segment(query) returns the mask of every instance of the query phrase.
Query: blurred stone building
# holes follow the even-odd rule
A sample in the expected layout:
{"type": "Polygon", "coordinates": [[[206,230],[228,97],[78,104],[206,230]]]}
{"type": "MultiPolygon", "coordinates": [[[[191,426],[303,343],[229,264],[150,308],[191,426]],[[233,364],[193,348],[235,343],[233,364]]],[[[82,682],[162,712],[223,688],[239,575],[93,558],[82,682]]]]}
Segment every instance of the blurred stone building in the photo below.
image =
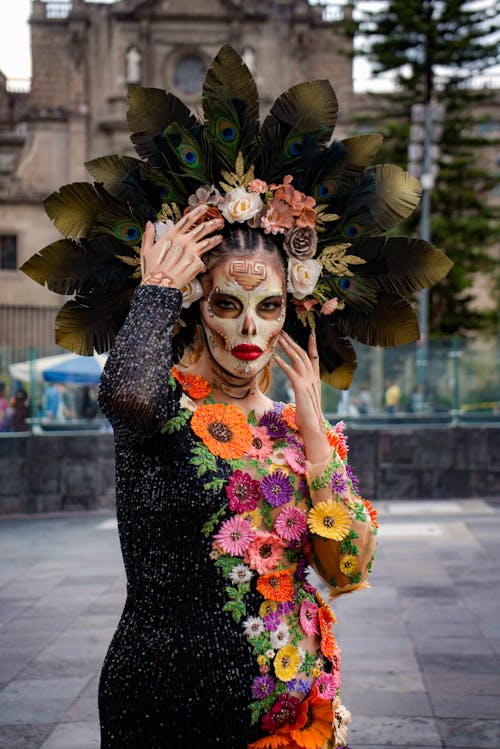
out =
{"type": "MultiPolygon", "coordinates": [[[[203,77],[212,58],[224,43],[229,42],[243,57],[256,77],[264,113],[283,90],[305,79],[328,78],[335,88],[344,119],[352,105],[352,64],[347,54],[349,42],[339,34],[338,21],[324,19],[321,6],[312,7],[306,0],[195,0],[121,0],[113,4],[87,3],[83,0],[33,0],[31,26],[33,76],[30,92],[20,93],[9,90],[4,76],[0,74],[0,347],[22,350],[31,345],[46,354],[53,345],[53,320],[63,298],[37,285],[17,269],[33,252],[60,237],[43,210],[41,200],[65,183],[90,179],[83,165],[86,160],[110,153],[132,154],[126,123],[126,99],[128,83],[169,89],[194,109],[198,106],[203,77]]],[[[338,133],[341,137],[347,133],[341,116],[338,133]]]]}

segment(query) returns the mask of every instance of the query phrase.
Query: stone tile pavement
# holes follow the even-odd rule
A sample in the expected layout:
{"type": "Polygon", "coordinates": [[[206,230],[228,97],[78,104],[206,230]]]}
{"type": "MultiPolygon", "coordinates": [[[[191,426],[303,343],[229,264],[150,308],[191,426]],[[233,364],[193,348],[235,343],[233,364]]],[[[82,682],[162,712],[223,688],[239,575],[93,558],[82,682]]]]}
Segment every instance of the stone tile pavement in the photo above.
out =
{"type": "MultiPolygon", "coordinates": [[[[399,747],[403,749],[500,749],[500,506],[480,500],[452,501],[440,502],[408,502],[378,503],[382,521],[378,554],[370,590],[343,597],[333,606],[338,620],[336,631],[343,655],[343,697],[353,716],[349,743],[352,749],[399,747]]],[[[100,667],[124,602],[124,580],[115,522],[108,513],[10,517],[0,521],[0,749],[99,749],[96,694],[100,667]]]]}

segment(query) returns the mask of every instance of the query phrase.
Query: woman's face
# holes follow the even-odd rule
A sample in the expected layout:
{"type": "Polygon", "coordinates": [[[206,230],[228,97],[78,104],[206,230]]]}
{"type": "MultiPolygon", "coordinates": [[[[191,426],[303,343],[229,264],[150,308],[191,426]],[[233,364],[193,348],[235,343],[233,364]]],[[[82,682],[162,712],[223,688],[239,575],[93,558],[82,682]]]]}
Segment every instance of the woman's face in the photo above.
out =
{"type": "Polygon", "coordinates": [[[262,370],[269,361],[275,344],[284,324],[286,292],[284,271],[277,258],[260,254],[241,256],[223,261],[206,274],[203,285],[207,295],[200,301],[201,319],[209,351],[218,365],[231,375],[244,378],[252,377],[262,370]]]}

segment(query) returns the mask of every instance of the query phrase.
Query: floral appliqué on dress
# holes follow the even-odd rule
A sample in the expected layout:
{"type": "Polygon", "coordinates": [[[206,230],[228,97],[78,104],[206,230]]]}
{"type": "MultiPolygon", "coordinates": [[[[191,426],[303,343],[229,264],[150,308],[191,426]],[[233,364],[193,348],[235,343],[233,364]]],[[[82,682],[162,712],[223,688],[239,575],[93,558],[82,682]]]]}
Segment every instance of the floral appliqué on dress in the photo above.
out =
{"type": "Polygon", "coordinates": [[[164,426],[164,431],[173,432],[189,422],[197,441],[189,459],[205,482],[205,487],[221,492],[225,500],[202,528],[203,535],[211,540],[210,556],[226,580],[227,600],[221,613],[232,617],[251,646],[256,665],[255,679],[249,687],[251,722],[259,722],[264,736],[250,744],[248,749],[319,749],[345,746],[350,713],[340,702],[340,652],[333,633],[334,614],[306,576],[311,563],[334,592],[366,586],[365,579],[371,570],[373,553],[364,570],[358,568],[359,534],[352,526],[363,522],[374,536],[377,528],[376,509],[355,492],[352,471],[346,472],[347,443],[340,424],[326,429],[333,452],[326,469],[316,476],[307,475],[304,447],[296,426],[294,405],[276,404],[257,421],[253,412],[247,416],[238,407],[213,402],[208,383],[203,377],[181,373],[174,368],[169,383],[174,388],[177,381],[183,389],[178,414],[164,426]],[[246,597],[251,589],[257,590],[263,599],[258,611],[248,611],[246,597]],[[329,488],[329,499],[312,504],[311,494],[329,488]],[[226,461],[231,471],[228,479],[221,478],[217,461],[226,461]],[[322,548],[314,544],[334,545],[325,564],[322,548]],[[337,577],[327,568],[333,558],[337,577]],[[339,578],[348,583],[339,590],[339,578]],[[192,400],[206,398],[201,406],[192,400]]]}

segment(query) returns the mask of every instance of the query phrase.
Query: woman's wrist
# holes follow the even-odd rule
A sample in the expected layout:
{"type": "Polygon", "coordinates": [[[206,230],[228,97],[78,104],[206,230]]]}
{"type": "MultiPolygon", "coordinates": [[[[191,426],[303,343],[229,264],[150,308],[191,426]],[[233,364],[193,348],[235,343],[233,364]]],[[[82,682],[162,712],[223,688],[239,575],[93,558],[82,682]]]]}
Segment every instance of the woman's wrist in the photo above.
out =
{"type": "Polygon", "coordinates": [[[302,429],[301,434],[304,444],[304,449],[307,461],[312,464],[321,464],[330,459],[332,450],[331,446],[325,433],[318,428],[312,429],[302,429]]]}

